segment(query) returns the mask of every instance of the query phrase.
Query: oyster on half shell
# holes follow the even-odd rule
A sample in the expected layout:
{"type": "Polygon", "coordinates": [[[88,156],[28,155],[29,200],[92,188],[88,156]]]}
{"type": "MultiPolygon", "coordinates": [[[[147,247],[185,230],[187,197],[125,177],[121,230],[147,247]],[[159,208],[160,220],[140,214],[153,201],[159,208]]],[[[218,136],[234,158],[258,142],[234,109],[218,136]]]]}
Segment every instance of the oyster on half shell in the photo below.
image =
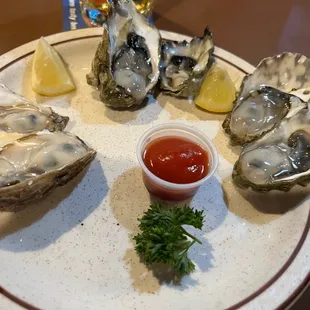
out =
{"type": "Polygon", "coordinates": [[[14,208],[41,198],[54,188],[64,185],[74,178],[94,159],[96,152],[85,144],[81,139],[66,132],[52,132],[44,131],[39,133],[27,136],[13,142],[7,145],[0,150],[0,208],[14,208]]]}
{"type": "Polygon", "coordinates": [[[100,99],[108,106],[115,108],[125,108],[142,104],[147,95],[157,83],[159,76],[160,46],[160,35],[158,30],[152,25],[148,21],[143,15],[138,12],[134,3],[132,0],[108,0],[111,8],[111,15],[106,23],[103,27],[104,29],[102,39],[97,49],[92,65],[92,72],[86,76],[88,84],[99,88],[100,94],[100,99]]]}
{"type": "Polygon", "coordinates": [[[206,28],[203,37],[195,37],[189,42],[185,41],[179,42],[167,40],[163,40],[162,47],[160,69],[160,88],[169,94],[181,97],[187,97],[192,96],[194,97],[198,94],[206,73],[212,64],[212,57],[214,49],[212,34],[208,28],[206,28]]]}
{"type": "Polygon", "coordinates": [[[224,129],[231,137],[231,144],[244,144],[256,140],[277,126],[284,118],[292,115],[305,107],[305,101],[309,101],[310,87],[310,59],[300,54],[285,53],[262,60],[253,73],[246,76],[243,81],[237,98],[235,101],[233,110],[228,114],[222,125],[224,129]]]}
{"type": "Polygon", "coordinates": [[[264,86],[259,89],[251,91],[243,98],[239,105],[236,105],[229,118],[226,118],[223,124],[226,133],[230,135],[231,139],[231,144],[242,144],[251,142],[261,137],[280,124],[284,117],[288,117],[299,111],[308,105],[299,98],[299,97],[285,93],[271,87],[264,86]]]}
{"type": "Polygon", "coordinates": [[[11,133],[13,132],[18,133],[32,133],[44,130],[46,129],[50,131],[62,131],[66,126],[70,117],[62,116],[54,112],[51,108],[33,103],[21,96],[13,92],[0,83],[0,131],[11,133]]]}
{"type": "Polygon", "coordinates": [[[283,120],[280,125],[258,140],[244,146],[239,158],[234,167],[233,174],[233,180],[239,187],[252,189],[259,192],[266,192],[272,190],[288,191],[296,185],[306,186],[310,181],[310,112],[309,105],[295,114],[283,120]]]}

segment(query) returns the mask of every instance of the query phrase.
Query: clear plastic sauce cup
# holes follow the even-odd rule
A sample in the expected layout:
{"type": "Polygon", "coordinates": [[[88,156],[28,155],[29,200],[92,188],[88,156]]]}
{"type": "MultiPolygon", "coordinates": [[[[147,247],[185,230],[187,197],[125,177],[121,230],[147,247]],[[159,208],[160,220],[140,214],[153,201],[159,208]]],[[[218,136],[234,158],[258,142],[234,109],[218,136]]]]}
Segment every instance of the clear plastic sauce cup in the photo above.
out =
{"type": "Polygon", "coordinates": [[[175,201],[179,201],[184,200],[193,196],[201,185],[207,181],[216,171],[218,164],[218,154],[215,147],[209,138],[200,131],[193,127],[177,123],[169,123],[165,124],[159,125],[153,127],[144,133],[140,139],[137,146],[137,155],[140,166],[141,165],[143,172],[143,180],[146,187],[150,193],[164,200],[175,201]],[[206,151],[209,162],[207,175],[198,181],[192,183],[182,184],[173,183],[163,180],[152,173],[146,166],[143,160],[143,155],[148,145],[159,138],[163,138],[166,137],[179,137],[190,141],[198,145],[206,151]]]}

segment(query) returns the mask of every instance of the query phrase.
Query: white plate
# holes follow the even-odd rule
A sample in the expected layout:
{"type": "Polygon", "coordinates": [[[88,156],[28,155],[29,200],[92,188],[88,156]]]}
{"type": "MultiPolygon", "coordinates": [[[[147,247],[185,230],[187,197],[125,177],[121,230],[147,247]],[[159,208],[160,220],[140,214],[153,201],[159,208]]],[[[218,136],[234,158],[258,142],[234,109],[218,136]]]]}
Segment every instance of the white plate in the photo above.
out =
{"type": "MultiPolygon", "coordinates": [[[[96,28],[62,33],[47,37],[48,42],[53,43],[68,65],[77,85],[77,91],[69,95],[47,100],[33,93],[30,86],[31,62],[36,42],[24,45],[2,56],[0,60],[0,82],[30,99],[34,99],[52,106],[58,112],[70,117],[69,130],[78,135],[98,151],[97,159],[92,163],[87,172],[66,186],[58,189],[41,202],[37,203],[18,213],[0,213],[0,276],[1,292],[23,306],[50,309],[212,309],[236,309],[240,307],[247,309],[274,309],[289,302],[305,285],[309,278],[310,238],[308,234],[310,224],[308,190],[299,188],[287,194],[250,196],[233,188],[230,177],[233,165],[237,157],[236,150],[231,149],[221,127],[224,116],[206,113],[187,101],[160,96],[158,102],[152,101],[146,107],[134,112],[117,112],[107,109],[98,99],[98,93],[86,84],[85,76],[90,70],[90,65],[100,38],[101,30],[96,28]],[[150,199],[141,179],[141,171],[137,163],[135,149],[137,141],[144,131],[154,125],[170,121],[175,121],[191,124],[204,131],[215,143],[220,154],[220,164],[217,174],[209,183],[202,187],[190,203],[192,207],[206,210],[206,222],[202,232],[196,232],[203,240],[203,246],[194,246],[190,254],[198,269],[189,276],[184,277],[179,287],[165,281],[165,277],[158,278],[140,262],[133,248],[130,237],[137,229],[137,218],[149,207],[150,199]]],[[[251,65],[224,50],[216,48],[217,61],[226,67],[233,81],[239,86],[244,74],[253,70],[251,65]]],[[[179,40],[189,38],[177,34],[162,32],[163,37],[179,40]]]]}

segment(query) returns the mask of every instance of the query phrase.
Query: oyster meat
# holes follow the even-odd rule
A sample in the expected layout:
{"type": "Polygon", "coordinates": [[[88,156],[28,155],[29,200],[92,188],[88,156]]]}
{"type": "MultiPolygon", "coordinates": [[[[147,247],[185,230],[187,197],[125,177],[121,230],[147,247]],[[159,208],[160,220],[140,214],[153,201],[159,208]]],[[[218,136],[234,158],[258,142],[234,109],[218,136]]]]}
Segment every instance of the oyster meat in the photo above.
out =
{"type": "Polygon", "coordinates": [[[261,137],[280,124],[283,118],[291,115],[306,107],[306,103],[302,101],[299,97],[285,93],[271,87],[265,86],[249,92],[235,108],[229,117],[224,120],[223,127],[230,136],[232,144],[242,144],[251,142],[261,137]]]}
{"type": "Polygon", "coordinates": [[[15,133],[28,134],[44,130],[46,129],[50,131],[63,131],[69,121],[69,117],[62,116],[54,112],[51,108],[37,105],[18,95],[7,88],[3,85],[0,84],[0,131],[11,133],[15,133]]]}
{"type": "Polygon", "coordinates": [[[284,119],[279,126],[275,128],[263,137],[256,141],[245,145],[234,167],[233,174],[233,181],[240,187],[245,188],[249,187],[258,192],[264,192],[272,190],[288,191],[297,184],[305,186],[310,182],[310,108],[308,106],[292,116],[284,119]]]}
{"type": "Polygon", "coordinates": [[[160,46],[160,35],[158,30],[152,25],[148,21],[143,15],[138,12],[134,3],[132,0],[108,0],[111,8],[111,15],[108,20],[104,25],[103,37],[97,49],[92,65],[92,69],[91,73],[87,75],[87,83],[100,89],[100,99],[108,106],[115,108],[125,108],[142,104],[147,95],[157,83],[159,76],[160,46]]]}
{"type": "Polygon", "coordinates": [[[202,38],[196,37],[189,42],[185,41],[181,42],[177,42],[168,40],[163,40],[162,47],[160,67],[160,88],[171,95],[182,97],[196,96],[198,94],[206,73],[211,65],[214,48],[212,34],[207,27],[202,38]]]}
{"type": "Polygon", "coordinates": [[[51,108],[35,104],[29,101],[25,98],[13,92],[0,83],[0,147],[12,142],[24,136],[46,129],[50,131],[63,131],[69,121],[69,117],[62,116],[54,112],[51,108]]]}
{"type": "Polygon", "coordinates": [[[231,144],[244,144],[258,139],[278,125],[283,119],[292,115],[305,107],[305,101],[308,101],[310,92],[310,59],[300,54],[285,53],[262,60],[253,73],[245,77],[242,83],[240,91],[234,105],[234,109],[228,114],[222,125],[224,129],[231,137],[231,144]]]}
{"type": "Polygon", "coordinates": [[[54,188],[65,184],[74,178],[94,159],[96,152],[85,144],[82,140],[77,137],[65,132],[52,132],[44,131],[39,133],[27,136],[17,140],[12,143],[7,145],[0,150],[0,208],[13,208],[38,199],[44,196],[54,188]]]}

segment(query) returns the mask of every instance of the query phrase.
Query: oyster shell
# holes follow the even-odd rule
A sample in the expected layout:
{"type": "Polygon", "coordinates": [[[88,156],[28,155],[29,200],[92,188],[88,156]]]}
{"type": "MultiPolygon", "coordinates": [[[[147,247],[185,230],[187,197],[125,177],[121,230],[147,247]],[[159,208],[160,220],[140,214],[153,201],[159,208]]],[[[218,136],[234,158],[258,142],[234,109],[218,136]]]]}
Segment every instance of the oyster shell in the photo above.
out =
{"type": "Polygon", "coordinates": [[[85,144],[82,140],[77,137],[65,132],[52,132],[45,131],[37,134],[26,136],[7,145],[0,150],[0,208],[13,208],[38,199],[44,196],[54,188],[65,184],[75,177],[94,159],[96,152],[85,144]]]}
{"type": "Polygon", "coordinates": [[[230,135],[231,139],[231,144],[242,144],[251,142],[261,137],[279,125],[283,118],[288,117],[293,114],[306,107],[306,103],[302,101],[299,97],[285,93],[271,87],[264,86],[259,89],[251,91],[236,105],[230,116],[226,118],[222,125],[226,133],[230,135]]]}
{"type": "Polygon", "coordinates": [[[264,85],[273,87],[283,92],[289,93],[293,93],[305,101],[308,101],[310,90],[310,59],[303,55],[296,53],[283,53],[275,56],[266,58],[262,60],[252,74],[247,75],[243,80],[240,92],[238,97],[237,102],[246,95],[249,91],[257,89],[264,85]]]}
{"type": "Polygon", "coordinates": [[[297,112],[305,106],[304,101],[308,101],[310,97],[310,59],[300,54],[284,53],[273,57],[269,57],[262,60],[253,73],[246,76],[243,81],[238,96],[235,101],[234,108],[227,116],[222,126],[231,137],[231,144],[242,144],[253,141],[257,139],[267,132],[271,130],[280,123],[283,118],[288,117],[293,113],[297,112]],[[252,122],[246,120],[251,116],[246,114],[249,113],[255,118],[252,122]],[[281,108],[281,101],[282,99],[283,108],[281,108]],[[244,129],[240,128],[243,123],[244,129]]]}
{"type": "Polygon", "coordinates": [[[288,191],[297,184],[305,187],[310,181],[310,110],[308,106],[297,113],[283,120],[280,125],[260,139],[244,146],[239,158],[234,167],[233,174],[233,180],[239,187],[246,188],[250,187],[254,190],[260,192],[266,192],[272,190],[288,191]]]}
{"type": "Polygon", "coordinates": [[[142,104],[147,95],[157,83],[159,76],[160,46],[160,35],[157,29],[149,23],[147,19],[137,11],[136,7],[132,0],[108,0],[111,7],[111,15],[104,27],[102,39],[97,49],[92,65],[92,72],[86,76],[88,84],[98,87],[100,91],[100,99],[108,106],[115,108],[125,108],[142,104]]]}
{"type": "Polygon", "coordinates": [[[23,97],[13,92],[0,83],[0,131],[8,133],[13,133],[28,134],[38,132],[46,129],[50,131],[63,131],[69,121],[69,117],[62,116],[54,112],[51,108],[35,104],[29,101],[23,97]]]}
{"type": "Polygon", "coordinates": [[[205,30],[203,37],[195,37],[189,42],[185,41],[179,42],[167,40],[163,40],[162,47],[160,69],[160,88],[171,95],[182,97],[196,96],[199,92],[201,86],[205,75],[212,63],[212,56],[214,49],[212,34],[207,26],[205,30]]]}

